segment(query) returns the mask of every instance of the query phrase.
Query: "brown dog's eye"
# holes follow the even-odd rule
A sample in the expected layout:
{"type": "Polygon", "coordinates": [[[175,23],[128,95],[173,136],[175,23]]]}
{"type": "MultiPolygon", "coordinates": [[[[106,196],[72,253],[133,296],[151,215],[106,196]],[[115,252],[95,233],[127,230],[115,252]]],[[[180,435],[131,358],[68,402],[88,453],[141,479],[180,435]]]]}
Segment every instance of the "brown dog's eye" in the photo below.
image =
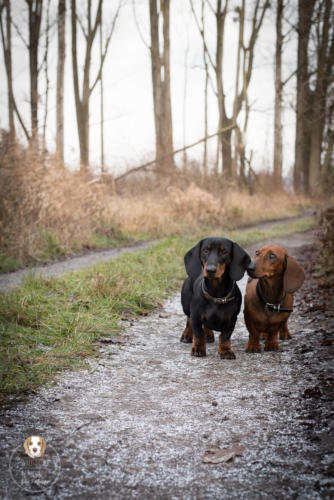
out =
{"type": "Polygon", "coordinates": [[[275,254],[271,253],[269,255],[269,259],[271,260],[275,260],[276,258],[275,254]]]}
{"type": "Polygon", "coordinates": [[[259,251],[257,249],[255,252],[255,256],[258,256],[259,255],[259,251]]]}

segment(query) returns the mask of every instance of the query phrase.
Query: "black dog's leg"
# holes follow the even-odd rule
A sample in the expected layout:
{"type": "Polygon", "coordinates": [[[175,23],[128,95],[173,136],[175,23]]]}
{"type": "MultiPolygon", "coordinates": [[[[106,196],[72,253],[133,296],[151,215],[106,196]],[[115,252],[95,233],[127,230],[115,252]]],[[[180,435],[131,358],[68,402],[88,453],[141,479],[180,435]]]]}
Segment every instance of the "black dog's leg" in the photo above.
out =
{"type": "Polygon", "coordinates": [[[187,343],[192,343],[193,339],[193,333],[191,323],[189,318],[187,318],[187,320],[186,327],[180,339],[180,342],[187,343]]]}
{"type": "Polygon", "coordinates": [[[237,317],[227,323],[225,328],[223,327],[219,337],[218,353],[219,353],[221,359],[235,359],[236,357],[234,353],[231,348],[231,343],[230,339],[234,329],[237,317]]]}
{"type": "Polygon", "coordinates": [[[204,333],[206,337],[206,342],[208,343],[212,343],[216,340],[215,339],[213,331],[204,326],[203,327],[204,333]]]}
{"type": "Polygon", "coordinates": [[[201,319],[195,316],[191,318],[191,320],[193,331],[193,339],[191,353],[192,356],[201,357],[206,357],[206,337],[203,330],[202,325],[201,319]]]}

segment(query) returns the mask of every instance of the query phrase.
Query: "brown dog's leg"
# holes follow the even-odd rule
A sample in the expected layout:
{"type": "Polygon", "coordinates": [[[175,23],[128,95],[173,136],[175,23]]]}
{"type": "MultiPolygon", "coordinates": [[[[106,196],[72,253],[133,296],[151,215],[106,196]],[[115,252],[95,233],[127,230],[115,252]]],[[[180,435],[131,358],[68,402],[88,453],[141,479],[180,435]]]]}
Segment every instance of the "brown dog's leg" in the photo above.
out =
{"type": "Polygon", "coordinates": [[[272,333],[274,332],[267,333],[265,341],[264,351],[275,351],[279,350],[279,346],[277,338],[278,336],[278,332],[276,331],[277,332],[272,333]]]}
{"type": "Polygon", "coordinates": [[[226,341],[222,341],[222,335],[221,333],[219,337],[218,354],[219,354],[221,359],[235,359],[236,357],[232,350],[231,349],[231,344],[230,340],[226,341]]]}
{"type": "Polygon", "coordinates": [[[204,326],[203,325],[203,330],[206,338],[206,342],[209,343],[213,343],[215,340],[213,331],[209,329],[204,326]]]}
{"type": "Polygon", "coordinates": [[[189,318],[187,318],[187,322],[186,327],[180,339],[180,342],[187,343],[192,343],[193,335],[193,333],[191,323],[189,318]]]}
{"type": "Polygon", "coordinates": [[[250,322],[246,320],[245,316],[245,320],[247,328],[249,332],[249,339],[245,350],[249,353],[259,353],[261,352],[261,348],[259,340],[260,340],[260,332],[259,332],[254,328],[250,322]]]}
{"type": "Polygon", "coordinates": [[[280,325],[279,332],[279,338],[283,340],[291,339],[292,337],[290,333],[287,324],[287,320],[280,325]]]}

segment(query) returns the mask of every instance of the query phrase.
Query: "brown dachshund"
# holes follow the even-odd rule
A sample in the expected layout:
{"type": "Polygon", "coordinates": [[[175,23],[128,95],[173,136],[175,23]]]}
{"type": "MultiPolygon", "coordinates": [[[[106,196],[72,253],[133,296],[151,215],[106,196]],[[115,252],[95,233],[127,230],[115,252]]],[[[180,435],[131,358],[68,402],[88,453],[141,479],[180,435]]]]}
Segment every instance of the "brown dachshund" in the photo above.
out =
{"type": "Polygon", "coordinates": [[[287,325],[288,318],[293,310],[293,294],[304,283],[305,273],[293,257],[289,256],[285,248],[277,245],[267,245],[257,250],[254,265],[247,270],[250,277],[246,289],[244,311],[245,322],[249,333],[249,340],[245,352],[254,353],[261,352],[259,339],[263,335],[265,339],[264,351],[275,351],[279,349],[278,338],[278,333],[281,339],[287,339],[291,338],[287,325]]]}

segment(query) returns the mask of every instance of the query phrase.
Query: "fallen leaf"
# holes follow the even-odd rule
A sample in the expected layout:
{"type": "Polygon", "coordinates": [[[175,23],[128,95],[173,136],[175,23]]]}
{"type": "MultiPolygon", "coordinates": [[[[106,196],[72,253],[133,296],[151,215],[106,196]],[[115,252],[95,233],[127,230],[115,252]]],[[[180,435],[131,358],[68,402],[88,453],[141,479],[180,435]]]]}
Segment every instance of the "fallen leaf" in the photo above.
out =
{"type": "Polygon", "coordinates": [[[312,398],[312,397],[316,398],[321,396],[322,394],[322,393],[318,386],[314,386],[316,387],[305,389],[302,397],[307,398],[312,398]]]}
{"type": "Polygon", "coordinates": [[[235,456],[240,456],[245,448],[242,446],[232,446],[234,447],[221,449],[219,448],[210,448],[205,451],[202,457],[202,461],[205,463],[211,463],[216,464],[233,460],[235,456]]]}

